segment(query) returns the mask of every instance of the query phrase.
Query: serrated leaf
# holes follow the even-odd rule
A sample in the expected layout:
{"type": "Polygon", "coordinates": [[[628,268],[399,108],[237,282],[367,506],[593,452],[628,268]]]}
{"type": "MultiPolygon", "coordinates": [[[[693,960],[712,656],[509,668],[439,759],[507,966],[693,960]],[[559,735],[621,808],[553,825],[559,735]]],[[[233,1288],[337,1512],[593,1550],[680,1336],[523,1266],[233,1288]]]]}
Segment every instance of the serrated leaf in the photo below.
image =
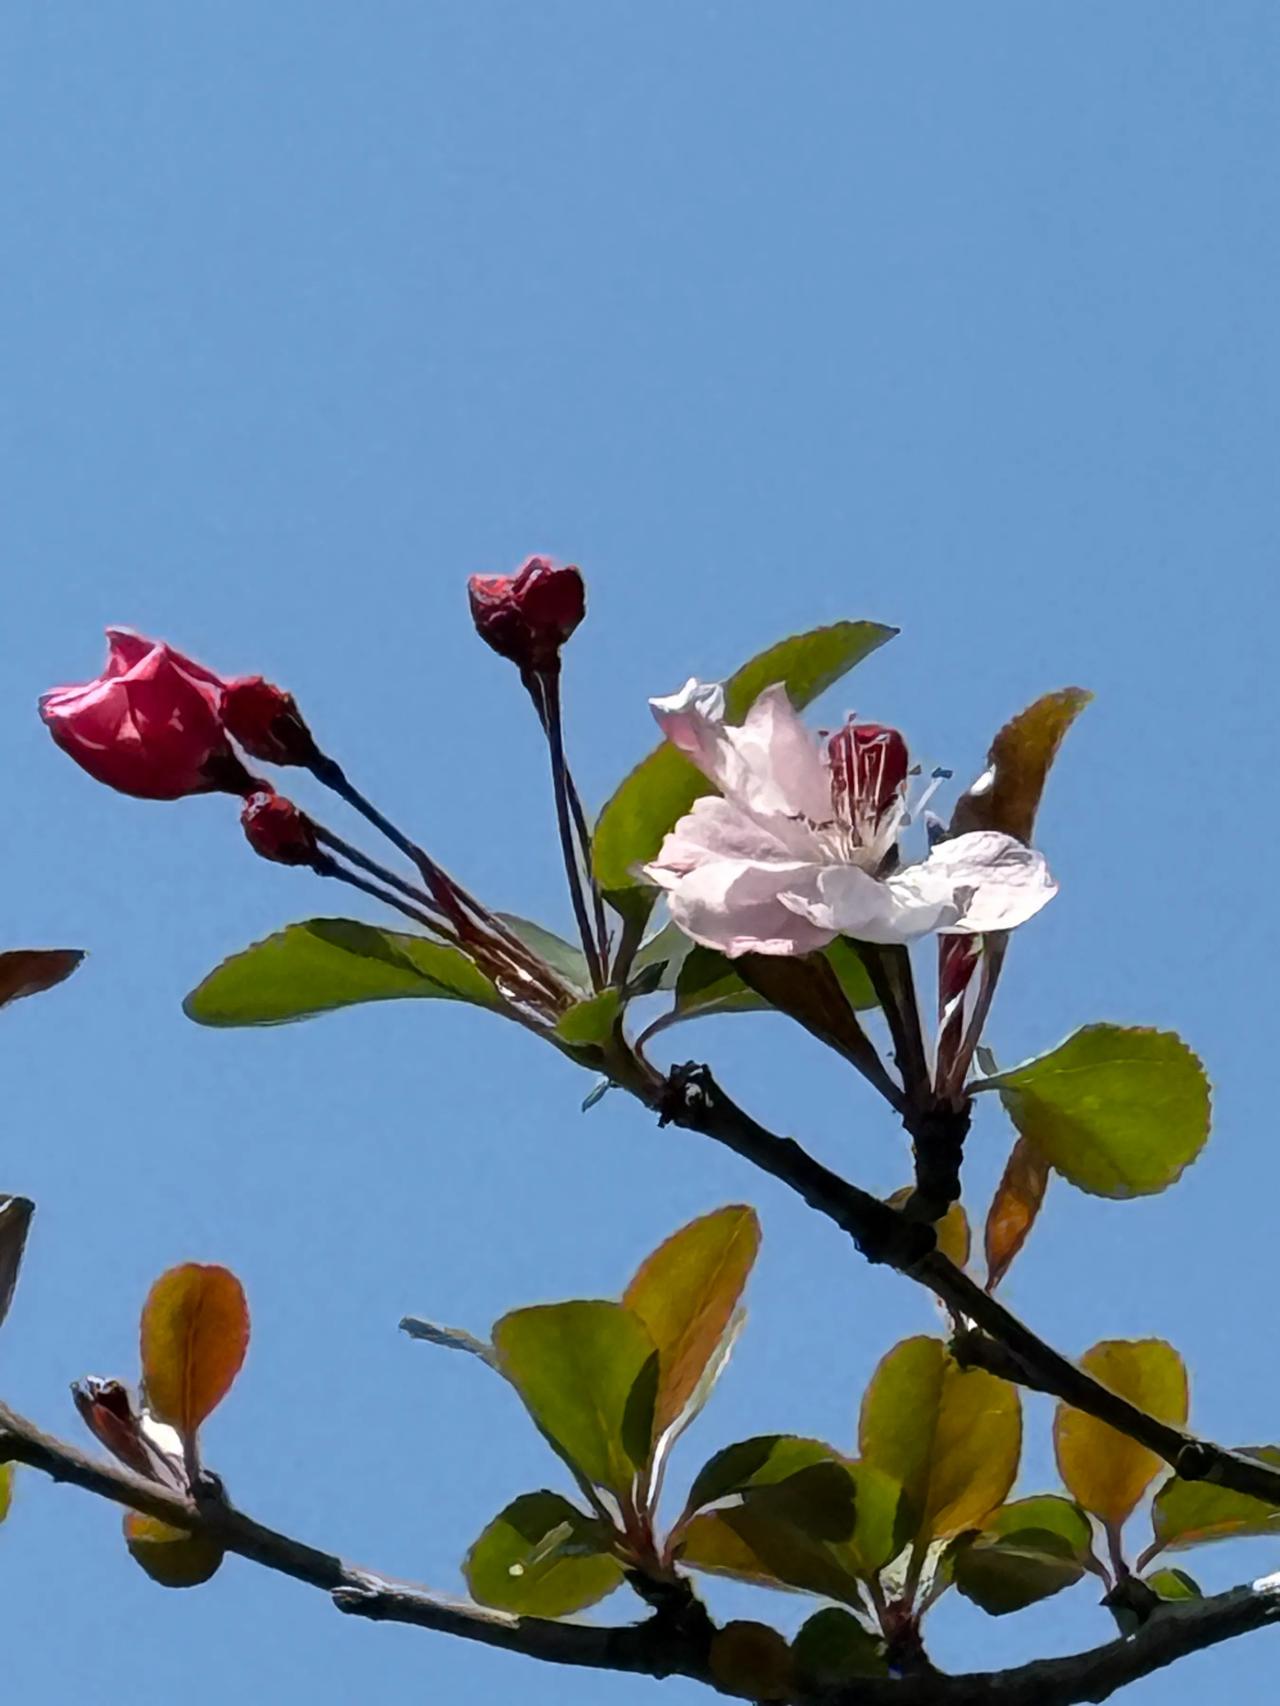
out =
{"type": "Polygon", "coordinates": [[[1105,1197],[1126,1198],[1162,1191],[1174,1182],[1205,1146],[1210,1124],[1210,1090],[1200,1061],[1175,1033],[1100,1024],[1083,1028],[1050,1053],[981,1082],[973,1088],[996,1088],[1016,1128],[1062,1176],[1082,1190],[1105,1197]]]}
{"type": "MultiPolygon", "coordinates": [[[[626,777],[602,810],[593,833],[593,866],[598,883],[616,907],[628,891],[637,891],[620,904],[634,910],[634,916],[647,917],[657,893],[643,888],[635,867],[655,857],[667,832],[711,786],[691,762],[667,743],[661,744],[626,777]]],[[[776,682],[785,682],[793,704],[800,710],[896,633],[896,629],[869,622],[844,622],[790,637],[752,659],[725,682],[726,719],[739,724],[760,692],[776,682]]]]}
{"type": "Polygon", "coordinates": [[[901,1484],[914,1519],[917,1548],[976,1527],[1004,1500],[1016,1475],[1021,1449],[1021,1408],[1016,1388],[981,1369],[961,1369],[939,1339],[919,1337],[900,1342],[881,1360],[864,1395],[859,1425],[860,1457],[901,1484]]]}
{"type": "MultiPolygon", "coordinates": [[[[1112,1531],[1118,1534],[1163,1463],[1153,1452],[1091,1416],[1060,1403],[1055,1416],[1054,1439],[1059,1474],[1074,1499],[1112,1531]]],[[[1178,1353],[1163,1340],[1103,1340],[1079,1358],[1082,1368],[1106,1387],[1168,1425],[1183,1426],[1187,1420],[1189,1400],[1186,1370],[1178,1353]]]]}
{"type": "Polygon", "coordinates": [[[611,987],[594,996],[574,1004],[560,1018],[555,1026],[556,1033],[562,1041],[576,1047],[601,1047],[609,1040],[617,1023],[622,1007],[622,993],[617,988],[611,987]]]}
{"type": "Polygon", "coordinates": [[[84,960],[83,950],[53,949],[27,949],[0,952],[0,1007],[30,995],[45,992],[69,978],[84,960]]]}
{"type": "Polygon", "coordinates": [[[883,1641],[867,1628],[850,1611],[833,1605],[820,1610],[804,1623],[792,1642],[793,1660],[798,1678],[807,1690],[831,1690],[861,1678],[887,1677],[889,1673],[883,1641]]]}
{"type": "Polygon", "coordinates": [[[731,1205],[690,1222],[662,1243],[642,1264],[626,1290],[623,1301],[644,1323],[658,1351],[659,1371],[653,1421],[653,1444],[683,1415],[733,1321],[744,1288],[759,1249],[760,1233],[758,1218],[749,1206],[731,1205]]]}
{"type": "Polygon", "coordinates": [[[142,1311],[140,1338],[142,1371],[149,1412],[189,1439],[225,1395],[243,1363],[249,1341],[249,1317],[243,1290],[235,1276],[223,1267],[189,1263],[168,1270],[152,1287],[142,1311]]]}
{"type": "Polygon", "coordinates": [[[519,1496],[489,1524],[467,1554],[463,1569],[471,1596],[481,1604],[519,1615],[553,1618],[571,1615],[599,1602],[624,1582],[624,1569],[610,1549],[611,1535],[599,1520],[586,1515],[557,1493],[546,1490],[519,1496]]]}
{"type": "Polygon", "coordinates": [[[489,1008],[500,1007],[500,997],[492,981],[457,949],[418,937],[346,919],[315,919],[291,925],[222,962],[182,1003],[187,1016],[208,1027],[255,1026],[293,1022],[356,1004],[403,998],[458,1000],[489,1008]]]}
{"type": "Polygon", "coordinates": [[[224,1556],[223,1548],[208,1536],[196,1535],[135,1511],[126,1511],[123,1520],[123,1530],[129,1553],[149,1576],[160,1585],[170,1588],[186,1588],[201,1585],[215,1574],[224,1556]]]}
{"type": "MultiPolygon", "coordinates": [[[[966,1267],[971,1251],[971,1233],[967,1215],[959,1201],[950,1204],[942,1219],[935,1223],[938,1250],[960,1268],[966,1267]]],[[[887,1200],[888,1205],[900,1210],[912,1196],[914,1187],[904,1186],[893,1192],[887,1200]]]]}
{"type": "Polygon", "coordinates": [[[950,826],[952,835],[981,830],[997,830],[1029,843],[1048,771],[1067,731],[1093,695],[1079,688],[1069,688],[1042,696],[999,730],[988,753],[988,769],[977,785],[958,799],[950,826]]]}
{"type": "Polygon", "coordinates": [[[528,1411],[553,1448],[585,1480],[625,1497],[649,1455],[658,1364],[657,1348],[640,1319],[618,1302],[583,1301],[534,1306],[505,1315],[493,1328],[493,1344],[500,1370],[518,1391],[528,1411]]]}
{"type": "MultiPolygon", "coordinates": [[[[1145,1556],[1149,1558],[1161,1550],[1176,1551],[1224,1539],[1273,1534],[1280,1530],[1280,1507],[1205,1481],[1187,1481],[1174,1475],[1156,1492],[1152,1509],[1154,1543],[1145,1556]]],[[[1243,1455],[1280,1467],[1280,1447],[1264,1446],[1244,1449],[1243,1455]]]]}
{"type": "Polygon", "coordinates": [[[960,1592],[991,1615],[999,1616],[1020,1610],[1077,1583],[1094,1564],[1092,1528],[1078,1505],[1051,1494],[1018,1500],[994,1511],[968,1545],[960,1545],[953,1560],[953,1581],[960,1592]]]}
{"type": "Polygon", "coordinates": [[[496,913],[496,917],[521,941],[568,984],[585,995],[591,993],[591,979],[585,956],[581,948],[532,921],[511,913],[496,913]]]}
{"type": "Polygon", "coordinates": [[[1050,1167],[1040,1150],[1025,1137],[1018,1136],[991,1203],[985,1224],[984,1241],[987,1272],[986,1290],[993,1292],[1022,1248],[1041,1209],[1049,1181],[1050,1167]]]}

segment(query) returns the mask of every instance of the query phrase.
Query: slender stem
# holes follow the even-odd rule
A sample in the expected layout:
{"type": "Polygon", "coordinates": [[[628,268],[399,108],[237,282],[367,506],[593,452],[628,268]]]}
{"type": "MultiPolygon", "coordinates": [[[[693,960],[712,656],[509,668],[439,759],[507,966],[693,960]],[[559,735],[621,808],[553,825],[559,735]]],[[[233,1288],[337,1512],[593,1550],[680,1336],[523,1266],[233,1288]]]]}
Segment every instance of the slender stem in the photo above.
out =
{"type": "Polygon", "coordinates": [[[896,1061],[909,1102],[922,1108],[929,1102],[931,1081],[926,1047],[908,950],[904,946],[857,943],[857,948],[867,970],[891,1034],[896,1061]]]}
{"type": "Polygon", "coordinates": [[[426,911],[438,916],[440,922],[434,927],[452,932],[443,909],[422,889],[406,881],[393,871],[367,856],[359,849],[312,820],[316,838],[322,844],[346,860],[414,902],[426,911]]]}
{"type": "MultiPolygon", "coordinates": [[[[593,933],[592,921],[586,903],[570,804],[559,700],[558,674],[553,671],[539,671],[535,677],[541,688],[544,725],[549,745],[557,821],[570,896],[594,990],[601,990],[604,984],[604,967],[601,944],[593,933]]],[[[603,913],[597,901],[598,926],[603,929],[603,913]]]]}
{"type": "Polygon", "coordinates": [[[346,869],[328,854],[319,854],[311,868],[320,876],[335,878],[394,908],[421,925],[435,936],[441,935],[438,921],[420,906],[411,904],[383,886],[346,869]]]}
{"type": "Polygon", "coordinates": [[[564,780],[584,878],[591,897],[602,970],[608,973],[610,933],[603,900],[593,873],[591,832],[571,770],[563,753],[559,666],[550,671],[522,671],[522,676],[548,740],[559,739],[562,751],[564,780]],[[552,716],[558,735],[552,734],[552,716]]]}

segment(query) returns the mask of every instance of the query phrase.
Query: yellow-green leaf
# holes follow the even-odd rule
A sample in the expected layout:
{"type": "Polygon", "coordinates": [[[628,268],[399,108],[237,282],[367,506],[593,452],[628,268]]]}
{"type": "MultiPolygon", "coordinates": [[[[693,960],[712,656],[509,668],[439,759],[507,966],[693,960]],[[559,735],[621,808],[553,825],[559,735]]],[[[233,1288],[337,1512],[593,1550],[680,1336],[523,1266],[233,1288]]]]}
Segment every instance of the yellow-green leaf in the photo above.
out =
{"type": "Polygon", "coordinates": [[[1210,1090],[1201,1062],[1175,1033],[1100,1024],[1083,1028],[1050,1053],[981,1082],[980,1088],[996,1088],[1017,1129],[1062,1176],[1082,1190],[1105,1197],[1124,1198],[1160,1192],[1172,1184],[1203,1149],[1210,1126],[1210,1090]]]}
{"type": "MultiPolygon", "coordinates": [[[[1268,1535],[1280,1531],[1280,1507],[1204,1481],[1187,1481],[1175,1476],[1164,1483],[1156,1493],[1152,1508],[1154,1543],[1145,1556],[1150,1557],[1160,1550],[1176,1551],[1219,1540],[1238,1537],[1268,1535]]],[[[1264,1446],[1245,1449],[1243,1454],[1274,1466],[1280,1466],[1280,1447],[1264,1446]]]]}
{"type": "MultiPolygon", "coordinates": [[[[1055,1415],[1054,1438],[1059,1473],[1075,1501],[1118,1534],[1163,1462],[1156,1454],[1088,1414],[1060,1404],[1055,1415]]],[[[1080,1358],[1081,1366],[1100,1383],[1164,1423],[1181,1427],[1187,1420],[1189,1401],[1187,1374],[1181,1358],[1169,1343],[1156,1339],[1100,1341],[1080,1358]]]]}
{"type": "Polygon", "coordinates": [[[775,1514],[748,1505],[698,1514],[682,1529],[677,1548],[678,1560],[688,1567],[761,1586],[813,1593],[855,1606],[862,1603],[857,1577],[837,1558],[829,1545],[775,1514]]]}
{"type": "Polygon", "coordinates": [[[565,1042],[578,1047],[599,1047],[608,1040],[617,1022],[622,1006],[622,995],[618,989],[612,987],[576,1003],[563,1014],[555,1027],[557,1035],[565,1042]]]}
{"type": "MultiPolygon", "coordinates": [[[[657,855],[664,835],[711,786],[689,760],[665,742],[630,772],[604,807],[593,832],[593,866],[600,888],[620,897],[640,884],[635,868],[657,855]]],[[[753,658],[725,683],[726,717],[730,723],[740,723],[761,691],[774,683],[784,682],[795,707],[803,708],[898,631],[872,622],[843,622],[793,636],[753,658]]],[[[641,891],[640,919],[646,916],[656,896],[641,891]]]]}
{"type": "Polygon", "coordinates": [[[1024,1608],[1075,1584],[1094,1565],[1092,1528],[1082,1510],[1072,1502],[1051,1494],[1017,1500],[994,1511],[968,1545],[960,1545],[953,1562],[953,1579],[958,1590],[991,1615],[1004,1615],[1024,1608]]]}
{"type": "Polygon", "coordinates": [[[143,1308],[140,1334],[142,1371],[148,1406],[155,1416],[189,1438],[228,1392],[243,1362],[249,1341],[249,1315],[243,1290],[235,1276],[223,1267],[189,1263],[168,1270],[153,1286],[143,1308]]]}
{"type": "Polygon", "coordinates": [[[624,1303],[643,1321],[659,1354],[659,1375],[653,1422],[654,1444],[690,1405],[707,1368],[728,1333],[761,1242],[758,1219],[751,1207],[732,1205],[694,1220],[667,1239],[643,1262],[624,1294],[624,1303]]]}
{"type": "Polygon", "coordinates": [[[859,1430],[861,1458],[900,1483],[914,1517],[917,1545],[928,1544],[976,1527],[1004,1500],[1016,1475],[1021,1449],[1021,1408],[1016,1388],[981,1369],[962,1370],[938,1339],[919,1337],[900,1342],[882,1359],[863,1398],[859,1430]]]}
{"type": "Polygon", "coordinates": [[[824,1541],[848,1541],[854,1536],[856,1488],[849,1462],[825,1442],[789,1435],[765,1435],[738,1442],[717,1452],[700,1470],[689,1492],[686,1514],[733,1498],[824,1541]]]}
{"type": "Polygon", "coordinates": [[[796,1673],[806,1689],[814,1691],[833,1690],[859,1678],[872,1677],[886,1678],[889,1674],[883,1641],[862,1624],[852,1613],[842,1607],[830,1606],[816,1613],[805,1622],[793,1640],[792,1649],[796,1673]]]}
{"type": "Polygon", "coordinates": [[[519,1496],[491,1522],[467,1554],[463,1569],[471,1594],[479,1603],[519,1615],[554,1618],[570,1615],[599,1602],[624,1581],[624,1569],[610,1550],[611,1536],[601,1521],[586,1515],[557,1493],[546,1490],[519,1496]]]}
{"type": "Polygon", "coordinates": [[[10,1462],[0,1464],[0,1522],[4,1521],[7,1517],[11,1508],[14,1482],[14,1465],[10,1462]]]}
{"type": "Polygon", "coordinates": [[[123,1530],[128,1549],[133,1558],[154,1581],[169,1588],[186,1588],[200,1585],[209,1580],[220,1566],[224,1555],[223,1547],[207,1536],[197,1535],[134,1511],[126,1511],[123,1520],[123,1530]]]}
{"type": "Polygon", "coordinates": [[[988,753],[988,770],[972,790],[959,797],[950,826],[953,834],[982,830],[997,830],[1029,843],[1047,774],[1062,740],[1077,715],[1090,701],[1093,695],[1079,688],[1069,688],[1042,696],[1000,729],[988,753]]]}
{"type": "Polygon", "coordinates": [[[608,1301],[577,1301],[519,1309],[499,1320],[493,1330],[493,1346],[500,1370],[517,1390],[534,1420],[554,1449],[586,1480],[623,1497],[649,1456],[658,1364],[656,1345],[639,1317],[621,1304],[608,1301]]]}
{"type": "Polygon", "coordinates": [[[1050,1167],[1040,1150],[1025,1137],[1020,1136],[1015,1143],[989,1208],[984,1234],[987,1275],[986,1289],[991,1293],[997,1287],[1024,1244],[1041,1209],[1049,1180],[1050,1167]]]}
{"type": "Polygon", "coordinates": [[[460,950],[424,938],[345,919],[313,919],[290,926],[222,962],[184,1001],[184,1012],[200,1024],[217,1027],[254,1026],[292,1022],[355,1004],[402,998],[450,999],[496,1009],[501,1001],[493,982],[460,950]]]}

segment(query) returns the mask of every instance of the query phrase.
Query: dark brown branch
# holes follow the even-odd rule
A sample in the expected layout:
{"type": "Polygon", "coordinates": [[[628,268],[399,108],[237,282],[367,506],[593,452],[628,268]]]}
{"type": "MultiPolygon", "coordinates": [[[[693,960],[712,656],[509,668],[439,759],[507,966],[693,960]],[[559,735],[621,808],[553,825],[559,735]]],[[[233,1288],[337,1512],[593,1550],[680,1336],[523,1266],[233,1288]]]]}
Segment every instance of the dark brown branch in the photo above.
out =
{"type": "MultiPolygon", "coordinates": [[[[714,1628],[700,1608],[690,1617],[688,1599],[633,1626],[601,1627],[516,1616],[442,1598],[418,1586],[388,1580],[260,1524],[219,1498],[192,1499],[47,1435],[5,1406],[0,1404],[0,1461],[18,1462],[128,1508],[218,1541],[226,1550],[327,1592],[339,1611],[374,1621],[391,1621],[437,1631],[547,1662],[663,1678],[677,1674],[714,1687],[707,1655],[714,1628]]],[[[1104,1700],[1120,1688],[1187,1655],[1280,1620],[1280,1576],[1210,1598],[1162,1610],[1135,1635],[1070,1657],[1036,1662],[1006,1671],[859,1681],[848,1688],[795,1697],[818,1706],[1067,1706],[1104,1700]]]]}
{"type": "Polygon", "coordinates": [[[889,1265],[929,1288],[961,1318],[974,1323],[997,1349],[986,1353],[980,1336],[961,1335],[962,1354],[1022,1384],[1049,1394],[1106,1423],[1155,1452],[1185,1479],[1208,1481],[1280,1506],[1280,1469],[1219,1446],[1157,1420],[1100,1383],[1047,1344],[937,1249],[932,1229],[908,1218],[825,1167],[793,1140],[777,1136],[756,1123],[724,1093],[705,1066],[690,1063],[673,1069],[656,1091],[644,1094],[664,1124],[672,1123],[713,1138],[791,1188],[811,1206],[845,1231],[868,1260],[889,1265]]]}

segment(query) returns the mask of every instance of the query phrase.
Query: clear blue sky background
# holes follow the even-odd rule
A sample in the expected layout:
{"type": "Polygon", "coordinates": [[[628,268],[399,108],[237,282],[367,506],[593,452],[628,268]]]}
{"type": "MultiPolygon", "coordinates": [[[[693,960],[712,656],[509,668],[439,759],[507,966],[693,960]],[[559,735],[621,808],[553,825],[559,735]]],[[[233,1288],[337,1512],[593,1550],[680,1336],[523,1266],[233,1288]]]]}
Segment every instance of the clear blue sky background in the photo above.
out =
{"type": "MultiPolygon", "coordinates": [[[[1098,693],[1055,775],[1040,831],[1063,893],[1018,940],[990,1037],[1011,1061],[1096,1018],[1178,1027],[1203,1054],[1217,1086],[1215,1135],[1200,1165],[1165,1198],[1105,1205],[1057,1185],[1008,1295],[1066,1349],[1114,1335],[1167,1334],[1191,1363],[1195,1423],[1242,1443],[1280,1436],[1270,1279],[1277,1189],[1273,1057],[1277,374],[1275,113],[1280,21],[1267,1],[992,4],[395,3],[10,3],[0,26],[1,734],[8,944],[83,944],[92,957],[70,986],[4,1014],[5,1185],[41,1205],[3,1355],[3,1396],[72,1435],[71,1378],[136,1370],[136,1311],[153,1276],[185,1257],[228,1262],[249,1288],[255,1336],[240,1386],[206,1431],[208,1456],[256,1515],[368,1563],[454,1589],[464,1548],[508,1496],[564,1479],[506,1390],[478,1366],[402,1339],[406,1309],[481,1329],[514,1304],[617,1292],[640,1255],[686,1217],[745,1195],[765,1217],[749,1329],[680,1466],[745,1433],[789,1429],[849,1442],[862,1383],[895,1338],[936,1325],[924,1294],[859,1264],[838,1236],[724,1153],[655,1126],[620,1096],[581,1118],[582,1076],[525,1037],[469,1011],[400,1004],[265,1033],[208,1033],[182,1018],[179,999],[224,953],[343,897],[250,857],[225,799],[149,807],[98,789],[53,749],[33,713],[40,689],[96,671],[105,622],[134,623],[224,668],[280,678],[362,785],[496,902],[564,925],[542,752],[515,680],[469,633],[463,579],[541,549],[586,566],[593,604],[568,666],[572,753],[593,802],[653,740],[645,697],[729,668],[782,633],[844,615],[899,623],[904,632],[827,705],[900,722],[924,758],[974,772],[997,723],[1043,690],[1078,681],[1098,693]]],[[[0,1541],[7,1690],[22,1701],[102,1703],[511,1699],[568,1706],[657,1698],[654,1683],[550,1671],[441,1638],[340,1619],[317,1594],[232,1560],[207,1589],[168,1597],[129,1563],[112,1509],[28,1476],[0,1541]]],[[[672,1053],[705,1052],[743,1102],[885,1192],[906,1179],[905,1147],[858,1080],[781,1022],[751,1017],[677,1035],[672,1053]]],[[[948,1602],[931,1625],[937,1660],[962,1668],[1105,1640],[1111,1625],[1085,1589],[998,1625],[948,1602]]],[[[1276,1655],[1257,1637],[1133,1690],[1135,1702],[1265,1697],[1276,1655]]],[[[983,1203],[1009,1140],[989,1106],[972,1139],[971,1192],[983,1203]]],[[[1280,1565],[1273,1547],[1205,1553],[1191,1565],[1211,1585],[1280,1565]]],[[[1029,1404],[1025,1490],[1053,1486],[1047,1407],[1029,1404]]],[[[716,1589],[715,1605],[798,1621],[801,1602],[716,1589]]]]}

